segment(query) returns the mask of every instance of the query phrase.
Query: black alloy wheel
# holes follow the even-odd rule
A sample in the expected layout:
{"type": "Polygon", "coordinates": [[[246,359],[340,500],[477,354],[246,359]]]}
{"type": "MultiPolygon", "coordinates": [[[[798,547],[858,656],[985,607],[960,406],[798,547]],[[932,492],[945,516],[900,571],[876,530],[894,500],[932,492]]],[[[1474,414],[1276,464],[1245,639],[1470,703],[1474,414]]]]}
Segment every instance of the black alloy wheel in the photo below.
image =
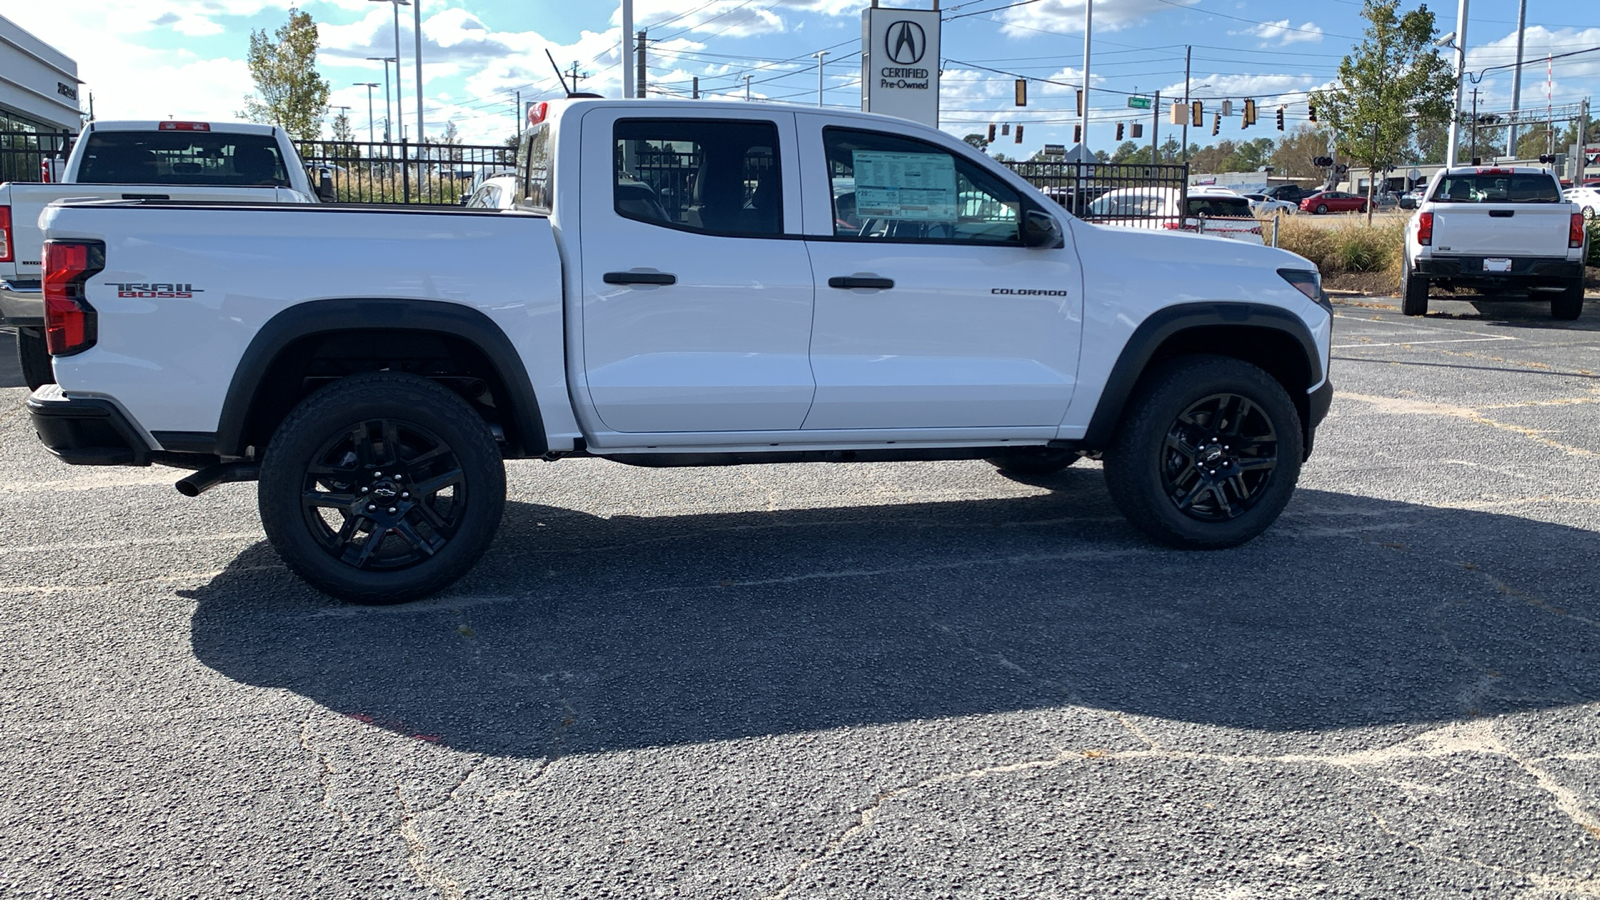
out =
{"type": "Polygon", "coordinates": [[[262,520],[270,543],[289,567],[316,588],[336,597],[359,603],[399,603],[424,597],[450,584],[469,571],[491,543],[506,501],[502,455],[488,426],[465,400],[440,384],[415,376],[390,371],[346,377],[313,393],[288,415],[266,449],[258,491],[262,520]]]}
{"type": "Polygon", "coordinates": [[[1148,373],[1130,398],[1118,430],[1104,454],[1104,472],[1111,497],[1131,523],[1162,543],[1184,549],[1212,549],[1236,546],[1254,538],[1274,522],[1289,500],[1301,470],[1303,439],[1300,418],[1284,387],[1264,370],[1238,359],[1196,354],[1167,361],[1148,373]]]}

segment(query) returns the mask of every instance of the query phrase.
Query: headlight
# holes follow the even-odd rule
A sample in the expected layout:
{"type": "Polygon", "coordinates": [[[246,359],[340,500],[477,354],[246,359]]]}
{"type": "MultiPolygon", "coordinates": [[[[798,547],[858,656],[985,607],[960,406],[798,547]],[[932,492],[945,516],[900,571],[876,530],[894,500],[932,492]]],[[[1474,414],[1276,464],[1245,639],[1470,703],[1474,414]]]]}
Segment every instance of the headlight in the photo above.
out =
{"type": "Polygon", "coordinates": [[[1278,274],[1308,298],[1324,308],[1331,314],[1332,310],[1331,302],[1321,287],[1320,274],[1317,270],[1289,269],[1278,269],[1278,274]]]}

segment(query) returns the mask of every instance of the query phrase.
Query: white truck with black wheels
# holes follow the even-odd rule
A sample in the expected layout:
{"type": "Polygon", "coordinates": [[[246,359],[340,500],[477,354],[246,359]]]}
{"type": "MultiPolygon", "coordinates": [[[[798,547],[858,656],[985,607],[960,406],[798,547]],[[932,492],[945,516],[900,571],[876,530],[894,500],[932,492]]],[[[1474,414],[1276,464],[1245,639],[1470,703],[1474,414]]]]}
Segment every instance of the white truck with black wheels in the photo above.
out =
{"type": "Polygon", "coordinates": [[[1548,169],[1471,166],[1446,169],[1432,177],[1422,202],[1407,224],[1400,292],[1402,313],[1409,316],[1426,315],[1432,286],[1472,289],[1496,297],[1507,295],[1549,301],[1554,319],[1578,319],[1583,307],[1587,233],[1581,208],[1563,196],[1559,181],[1548,169]]]}
{"type": "Polygon", "coordinates": [[[1040,476],[1086,456],[1103,457],[1111,495],[1133,523],[1157,540],[1183,548],[1233,547],[1262,533],[1285,508],[1333,394],[1328,374],[1332,314],[1314,266],[1291,253],[1230,240],[1099,227],[1073,219],[1025,181],[955,138],[896,119],[787,106],[638,100],[575,100],[534,106],[518,152],[515,210],[254,207],[138,202],[56,206],[47,211],[46,291],[58,384],[39,388],[28,401],[40,439],[67,463],[109,465],[167,464],[197,470],[177,485],[191,497],[222,481],[256,479],[267,536],[289,567],[319,589],[353,602],[402,602],[435,592],[465,573],[488,547],[505,503],[504,459],[604,458],[648,467],[776,462],[987,459],[1008,472],[1040,476]]]}

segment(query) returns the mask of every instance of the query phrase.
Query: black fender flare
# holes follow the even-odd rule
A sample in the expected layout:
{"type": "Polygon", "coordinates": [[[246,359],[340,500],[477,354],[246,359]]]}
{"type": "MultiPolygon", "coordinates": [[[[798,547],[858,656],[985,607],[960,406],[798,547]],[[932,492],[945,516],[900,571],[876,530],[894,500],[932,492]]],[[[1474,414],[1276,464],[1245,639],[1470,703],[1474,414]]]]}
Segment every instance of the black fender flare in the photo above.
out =
{"type": "Polygon", "coordinates": [[[501,328],[480,310],[456,303],[411,299],[342,298],[303,302],[277,313],[261,327],[240,359],[227,392],[218,423],[215,448],[224,457],[242,456],[252,408],[267,372],[283,352],[296,341],[323,333],[346,331],[403,331],[442,334],[464,339],[482,352],[494,369],[506,391],[517,433],[506,437],[526,455],[542,455],[548,448],[537,398],[520,354],[501,328]]]}
{"type": "MultiPolygon", "coordinates": [[[[1163,346],[1186,330],[1221,328],[1264,329],[1284,334],[1294,339],[1303,350],[1307,377],[1306,388],[1323,381],[1325,375],[1319,350],[1309,328],[1299,316],[1284,308],[1257,303],[1229,301],[1183,303],[1164,308],[1150,315],[1136,329],[1125,345],[1111,371],[1083,439],[1073,443],[1090,450],[1102,449],[1109,444],[1127,401],[1138,382],[1163,346]]],[[[1317,424],[1308,418],[1303,424],[1308,433],[1317,424]]],[[[1291,398],[1299,405],[1307,399],[1291,392],[1291,398]]]]}

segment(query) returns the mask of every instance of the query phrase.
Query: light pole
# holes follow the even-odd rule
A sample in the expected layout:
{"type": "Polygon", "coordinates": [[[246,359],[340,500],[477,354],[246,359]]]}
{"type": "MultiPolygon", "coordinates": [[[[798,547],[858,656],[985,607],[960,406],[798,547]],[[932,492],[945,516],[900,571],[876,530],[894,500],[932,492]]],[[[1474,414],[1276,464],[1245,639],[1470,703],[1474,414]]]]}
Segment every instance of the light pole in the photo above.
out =
{"type": "MultiPolygon", "coordinates": [[[[411,5],[411,0],[369,0],[369,2],[377,2],[392,3],[394,13],[394,29],[395,51],[394,61],[396,69],[396,75],[394,88],[397,113],[401,111],[403,99],[402,81],[400,67],[400,48],[399,7],[403,5],[411,5]]],[[[402,121],[399,131],[403,141],[404,139],[405,129],[402,121]]]]}
{"type": "Polygon", "coordinates": [[[423,104],[422,47],[422,41],[420,9],[420,0],[413,5],[414,17],[414,67],[416,84],[417,118],[417,127],[419,142],[425,138],[423,104]]]}
{"type": "Polygon", "coordinates": [[[1463,95],[1463,79],[1465,71],[1465,49],[1467,38],[1466,32],[1468,11],[1468,0],[1459,0],[1457,31],[1435,42],[1437,46],[1453,46],[1456,54],[1454,99],[1449,130],[1445,166],[1450,167],[1455,165],[1458,147],[1463,95]],[[1453,36],[1454,43],[1449,42],[1453,36]]]}
{"type": "Polygon", "coordinates": [[[823,106],[824,82],[824,67],[825,57],[830,51],[824,50],[812,54],[818,61],[818,85],[817,104],[819,108],[823,106]]]}
{"type": "Polygon", "coordinates": [[[395,58],[387,57],[369,57],[368,60],[384,62],[384,66],[386,109],[385,141],[389,143],[392,139],[390,131],[393,120],[393,112],[390,106],[391,96],[389,82],[389,70],[387,65],[391,62],[395,62],[398,70],[398,62],[395,58]]]}
{"type": "Polygon", "coordinates": [[[355,86],[362,86],[366,87],[368,91],[369,107],[369,144],[375,142],[374,135],[374,120],[372,96],[372,90],[379,85],[375,82],[364,82],[362,83],[354,83],[355,86]]]}

